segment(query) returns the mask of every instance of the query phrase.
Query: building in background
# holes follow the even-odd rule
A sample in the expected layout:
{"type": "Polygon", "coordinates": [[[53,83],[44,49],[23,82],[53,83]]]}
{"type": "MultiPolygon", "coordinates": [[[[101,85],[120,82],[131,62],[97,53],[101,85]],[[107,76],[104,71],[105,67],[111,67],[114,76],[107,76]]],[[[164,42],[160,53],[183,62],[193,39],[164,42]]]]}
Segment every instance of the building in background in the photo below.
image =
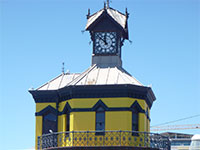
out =
{"type": "Polygon", "coordinates": [[[191,139],[190,149],[188,150],[200,150],[200,134],[195,134],[197,135],[194,135],[191,139]]]}
{"type": "Polygon", "coordinates": [[[90,67],[83,73],[63,73],[35,90],[30,90],[36,104],[36,147],[39,149],[136,149],[140,150],[145,149],[170,149],[170,144],[168,138],[158,134],[150,134],[150,110],[156,98],[151,88],[143,85],[126,71],[122,66],[121,53],[124,40],[128,40],[128,12],[122,13],[110,7],[108,1],[104,8],[93,14],[88,10],[86,30],[89,31],[93,45],[92,62],[90,67]]]}
{"type": "Polygon", "coordinates": [[[189,148],[191,143],[191,139],[193,135],[191,134],[177,133],[171,132],[168,132],[160,134],[166,136],[170,139],[171,143],[171,150],[189,150],[189,148]]]}

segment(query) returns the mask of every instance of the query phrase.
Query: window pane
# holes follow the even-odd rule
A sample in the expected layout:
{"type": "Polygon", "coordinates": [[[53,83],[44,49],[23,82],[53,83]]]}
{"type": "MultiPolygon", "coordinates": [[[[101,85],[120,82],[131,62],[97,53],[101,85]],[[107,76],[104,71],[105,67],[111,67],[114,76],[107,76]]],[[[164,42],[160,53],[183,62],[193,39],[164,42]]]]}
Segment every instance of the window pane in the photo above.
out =
{"type": "Polygon", "coordinates": [[[96,112],[96,130],[105,130],[105,112],[96,112]]]}
{"type": "Polygon", "coordinates": [[[132,112],[132,130],[134,131],[138,131],[138,112],[132,112]]]}
{"type": "Polygon", "coordinates": [[[132,119],[133,123],[137,123],[138,121],[138,113],[134,112],[132,114],[132,119]]]}
{"type": "Polygon", "coordinates": [[[96,115],[96,122],[104,122],[105,118],[105,113],[101,112],[97,112],[96,115]]]}
{"type": "Polygon", "coordinates": [[[48,114],[44,116],[44,119],[47,120],[52,121],[56,121],[56,115],[55,115],[51,113],[48,114]]]}
{"type": "Polygon", "coordinates": [[[70,116],[68,112],[66,116],[67,117],[66,120],[66,131],[70,131],[70,116]]]}
{"type": "Polygon", "coordinates": [[[105,110],[101,107],[100,106],[97,110],[97,112],[101,111],[101,112],[105,110]]]}
{"type": "Polygon", "coordinates": [[[132,125],[132,130],[135,131],[137,131],[137,125],[135,124],[132,125]]]}
{"type": "Polygon", "coordinates": [[[50,133],[50,129],[53,133],[54,132],[58,131],[56,129],[56,117],[57,119],[56,115],[55,115],[51,113],[48,114],[44,116],[43,117],[43,128],[42,132],[43,134],[47,134],[50,133]]]}
{"type": "Polygon", "coordinates": [[[105,126],[104,123],[96,123],[96,130],[104,130],[105,126]]]}

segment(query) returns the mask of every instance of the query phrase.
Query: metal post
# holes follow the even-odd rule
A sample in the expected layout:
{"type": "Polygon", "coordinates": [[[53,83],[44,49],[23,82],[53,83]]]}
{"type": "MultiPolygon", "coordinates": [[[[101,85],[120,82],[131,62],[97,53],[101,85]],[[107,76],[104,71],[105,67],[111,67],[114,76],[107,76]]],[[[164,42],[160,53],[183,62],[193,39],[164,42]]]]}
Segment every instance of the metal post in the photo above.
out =
{"type": "Polygon", "coordinates": [[[106,133],[104,129],[104,134],[102,138],[104,139],[102,139],[103,141],[103,146],[105,146],[105,139],[104,141],[105,137],[105,135],[106,133]]]}
{"type": "Polygon", "coordinates": [[[74,146],[74,131],[72,131],[72,146],[74,146]]]}
{"type": "Polygon", "coordinates": [[[119,138],[120,142],[120,147],[122,145],[121,142],[121,130],[119,131],[120,133],[120,140],[119,138]]]}
{"type": "Polygon", "coordinates": [[[40,150],[40,137],[38,135],[38,150],[40,150]]]}
{"type": "Polygon", "coordinates": [[[87,147],[88,145],[88,137],[89,131],[87,131],[87,147]]]}

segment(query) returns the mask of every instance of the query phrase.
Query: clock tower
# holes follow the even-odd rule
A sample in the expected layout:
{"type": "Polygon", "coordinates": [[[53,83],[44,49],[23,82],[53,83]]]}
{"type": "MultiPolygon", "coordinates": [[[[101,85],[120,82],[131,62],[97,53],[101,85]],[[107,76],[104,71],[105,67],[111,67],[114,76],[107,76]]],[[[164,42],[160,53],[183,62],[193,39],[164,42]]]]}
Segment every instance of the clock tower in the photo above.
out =
{"type": "Polygon", "coordinates": [[[127,24],[128,16],[127,8],[124,14],[110,7],[108,2],[106,6],[104,3],[104,8],[97,12],[91,15],[90,14],[90,10],[88,10],[87,21],[86,30],[90,32],[91,38],[93,42],[93,48],[92,65],[96,64],[102,66],[122,66],[121,55],[121,49],[123,45],[124,40],[129,38],[128,37],[128,28],[127,24]]]}
{"type": "Polygon", "coordinates": [[[156,134],[157,135],[150,134],[150,110],[156,98],[151,88],[142,84],[122,67],[121,52],[124,40],[128,39],[128,27],[127,23],[128,17],[128,12],[122,13],[110,7],[108,1],[104,8],[91,15],[88,10],[86,29],[90,34],[93,44],[92,65],[81,73],[67,73],[63,72],[59,75],[36,89],[29,90],[35,100],[36,106],[35,118],[36,120],[36,149],[67,150],[103,150],[108,150],[112,149],[119,150],[123,149],[130,150],[156,150],[160,148],[164,150],[168,150],[170,145],[169,141],[156,134]]]}

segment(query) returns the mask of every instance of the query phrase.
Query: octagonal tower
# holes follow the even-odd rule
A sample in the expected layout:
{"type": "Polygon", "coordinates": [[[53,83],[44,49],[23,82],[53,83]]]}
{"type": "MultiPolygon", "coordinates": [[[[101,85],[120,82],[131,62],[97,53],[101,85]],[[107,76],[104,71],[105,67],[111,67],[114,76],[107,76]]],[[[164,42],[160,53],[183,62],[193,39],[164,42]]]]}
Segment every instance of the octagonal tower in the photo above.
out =
{"type": "Polygon", "coordinates": [[[122,66],[121,53],[124,40],[128,40],[128,12],[122,13],[110,7],[108,3],[104,8],[91,15],[88,10],[86,30],[89,31],[93,44],[92,62],[90,67],[82,73],[63,73],[35,90],[30,90],[36,104],[36,111],[35,115],[36,119],[36,147],[39,149],[56,147],[56,149],[70,149],[84,147],[89,149],[93,149],[115,147],[126,147],[144,149],[150,146],[149,136],[150,126],[150,110],[155,98],[154,94],[151,88],[143,85],[126,71],[122,66]]]}

